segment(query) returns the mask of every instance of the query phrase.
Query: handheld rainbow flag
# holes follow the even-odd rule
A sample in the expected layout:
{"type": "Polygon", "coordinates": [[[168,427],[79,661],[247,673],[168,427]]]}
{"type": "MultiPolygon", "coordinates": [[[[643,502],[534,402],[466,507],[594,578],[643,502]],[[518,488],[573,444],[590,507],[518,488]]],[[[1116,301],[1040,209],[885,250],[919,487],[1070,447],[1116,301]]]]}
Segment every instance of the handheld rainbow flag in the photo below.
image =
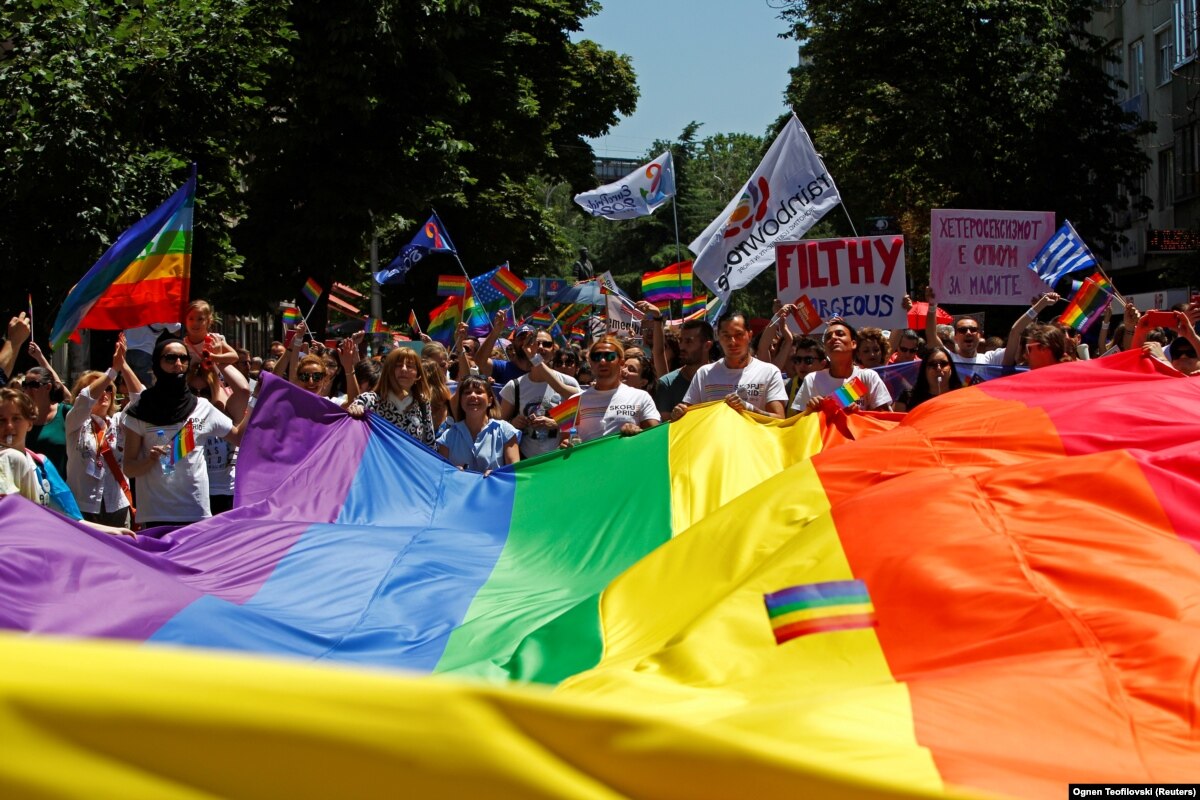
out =
{"type": "Polygon", "coordinates": [[[515,302],[528,288],[528,284],[518,277],[505,266],[500,266],[490,280],[491,285],[511,302],[515,302]]]}
{"type": "Polygon", "coordinates": [[[476,296],[476,292],[473,285],[468,288],[463,300],[462,317],[468,326],[468,335],[475,337],[486,336],[491,329],[491,323],[487,309],[476,296]]]}
{"type": "Polygon", "coordinates": [[[387,325],[380,319],[371,317],[367,317],[365,321],[364,332],[368,334],[386,333],[388,329],[387,325]]]}
{"type": "Polygon", "coordinates": [[[865,585],[861,580],[843,580],[799,585],[764,595],[764,601],[776,643],[780,644],[805,635],[878,626],[875,610],[865,585]]]}
{"type": "Polygon", "coordinates": [[[295,325],[303,320],[303,316],[298,308],[294,307],[289,307],[284,310],[282,314],[282,322],[286,325],[295,325]]]}
{"type": "Polygon", "coordinates": [[[467,280],[466,276],[460,275],[439,275],[438,282],[437,295],[441,297],[462,297],[466,295],[467,280]]]}
{"type": "Polygon", "coordinates": [[[542,326],[550,326],[555,322],[555,318],[546,307],[542,307],[531,314],[524,320],[526,324],[542,326]]]}
{"type": "Polygon", "coordinates": [[[579,325],[576,325],[571,328],[569,336],[570,340],[575,343],[582,343],[586,337],[586,332],[585,328],[579,325]]]}
{"type": "Polygon", "coordinates": [[[170,461],[171,464],[175,464],[188,456],[196,447],[195,434],[193,424],[190,419],[175,436],[172,445],[172,451],[170,461]]]}
{"type": "Polygon", "coordinates": [[[692,261],[688,260],[673,264],[660,271],[645,273],[642,278],[642,289],[643,299],[656,303],[690,299],[692,295],[692,261]]]}
{"type": "Polygon", "coordinates": [[[196,170],[193,164],[191,178],[159,207],[120,235],[117,240],[74,286],[64,301],[52,327],[49,343],[57,348],[77,329],[121,330],[156,323],[176,322],[185,316],[189,295],[194,201],[196,189],[196,170]]]}
{"type": "Polygon", "coordinates": [[[1104,308],[1109,304],[1112,294],[1112,284],[1099,272],[1082,281],[1072,296],[1065,310],[1059,318],[1061,323],[1081,332],[1086,331],[1103,312],[1104,308]]]}
{"type": "Polygon", "coordinates": [[[315,305],[324,291],[322,287],[311,277],[310,277],[301,289],[301,293],[308,299],[310,303],[315,305]]]}
{"type": "Polygon", "coordinates": [[[410,310],[408,321],[412,331],[418,335],[422,332],[415,310],[410,310]]]}
{"type": "Polygon", "coordinates": [[[547,415],[554,419],[560,428],[568,428],[574,425],[576,421],[578,412],[580,399],[583,394],[577,394],[572,397],[558,404],[547,411],[547,415]]]}
{"type": "Polygon", "coordinates": [[[448,347],[453,343],[456,329],[461,315],[461,300],[457,297],[450,297],[442,304],[430,312],[430,321],[427,332],[430,337],[448,347]]]}
{"type": "Polygon", "coordinates": [[[702,315],[707,306],[708,300],[707,294],[701,294],[682,301],[681,314],[686,319],[694,315],[702,315]]]}
{"type": "Polygon", "coordinates": [[[861,400],[867,393],[865,385],[859,376],[855,376],[849,380],[827,397],[827,402],[834,404],[837,408],[844,409],[861,400]]]}

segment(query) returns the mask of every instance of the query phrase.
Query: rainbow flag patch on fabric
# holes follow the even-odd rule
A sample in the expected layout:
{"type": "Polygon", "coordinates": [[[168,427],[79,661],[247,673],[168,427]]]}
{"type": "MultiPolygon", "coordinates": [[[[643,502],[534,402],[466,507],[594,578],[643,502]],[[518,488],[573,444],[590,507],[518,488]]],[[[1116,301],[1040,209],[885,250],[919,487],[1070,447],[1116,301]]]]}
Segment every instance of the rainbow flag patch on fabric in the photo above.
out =
{"type": "Polygon", "coordinates": [[[811,634],[877,626],[875,611],[865,584],[859,580],[844,580],[794,586],[764,595],[764,601],[777,644],[782,644],[792,639],[811,634]]]}
{"type": "Polygon", "coordinates": [[[844,409],[861,400],[867,393],[865,385],[859,377],[855,376],[829,395],[829,399],[839,408],[844,409]]]}
{"type": "Polygon", "coordinates": [[[180,462],[189,454],[196,449],[195,433],[192,421],[190,419],[176,435],[173,442],[171,461],[172,464],[180,462]]]}
{"type": "Polygon", "coordinates": [[[548,410],[548,415],[555,420],[559,427],[574,425],[576,421],[580,399],[583,394],[577,394],[548,410]]]}

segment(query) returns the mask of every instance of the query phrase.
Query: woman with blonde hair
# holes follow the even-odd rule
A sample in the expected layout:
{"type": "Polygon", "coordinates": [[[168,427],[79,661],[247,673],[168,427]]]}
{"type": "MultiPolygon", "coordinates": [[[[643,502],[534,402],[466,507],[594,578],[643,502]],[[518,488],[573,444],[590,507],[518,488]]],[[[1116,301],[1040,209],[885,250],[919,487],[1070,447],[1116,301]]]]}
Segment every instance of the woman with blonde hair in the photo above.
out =
{"type": "Polygon", "coordinates": [[[65,417],[68,442],[66,480],[86,520],[123,528],[129,526],[132,492],[122,467],[124,444],[123,415],[115,396],[115,379],[122,374],[129,393],[129,403],[136,402],[144,387],[126,361],[126,339],[121,333],[115,348],[111,367],[107,372],[87,371],[77,379],[72,392],[77,401],[65,417]]]}
{"type": "Polygon", "coordinates": [[[354,418],[363,419],[367,410],[371,410],[406,433],[432,449],[435,443],[437,428],[434,423],[431,400],[432,394],[419,356],[414,349],[398,346],[386,355],[376,391],[361,393],[349,406],[347,411],[354,418]]]}
{"type": "MultiPolygon", "coordinates": [[[[447,384],[446,371],[439,363],[433,360],[422,358],[422,366],[425,376],[430,387],[432,415],[436,430],[440,433],[444,428],[449,416],[452,394],[447,384]]],[[[455,414],[455,419],[459,418],[455,414]]]]}

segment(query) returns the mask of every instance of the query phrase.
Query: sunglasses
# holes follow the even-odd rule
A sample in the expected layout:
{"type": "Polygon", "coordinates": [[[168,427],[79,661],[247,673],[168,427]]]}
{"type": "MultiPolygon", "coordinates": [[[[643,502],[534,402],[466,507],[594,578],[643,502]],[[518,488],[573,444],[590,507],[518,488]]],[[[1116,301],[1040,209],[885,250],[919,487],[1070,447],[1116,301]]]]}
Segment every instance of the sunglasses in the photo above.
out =
{"type": "Polygon", "coordinates": [[[310,372],[308,373],[299,373],[297,377],[301,382],[310,383],[318,382],[325,377],[325,373],[321,372],[310,372]]]}
{"type": "Polygon", "coordinates": [[[824,360],[815,356],[798,356],[791,359],[795,363],[809,365],[824,360]]]}
{"type": "Polygon", "coordinates": [[[555,345],[552,340],[548,341],[540,340],[537,342],[537,346],[542,348],[549,349],[553,349],[555,345]]]}
{"type": "Polygon", "coordinates": [[[947,369],[951,368],[950,362],[946,361],[933,361],[928,364],[929,368],[938,369],[936,370],[947,369]]]}
{"type": "Polygon", "coordinates": [[[34,390],[44,387],[49,385],[49,381],[42,381],[30,380],[26,379],[22,384],[24,388],[34,390]]]}
{"type": "Polygon", "coordinates": [[[976,326],[964,326],[956,328],[956,333],[961,333],[978,332],[979,328],[976,326]]]}
{"type": "Polygon", "coordinates": [[[618,359],[618,354],[615,352],[593,352],[589,354],[589,359],[594,363],[598,363],[602,361],[613,362],[618,359]]]}
{"type": "Polygon", "coordinates": [[[161,361],[172,363],[190,363],[190,356],[186,354],[176,354],[169,353],[161,355],[161,361]]]}
{"type": "Polygon", "coordinates": [[[900,352],[908,354],[915,354],[918,352],[918,348],[914,347],[915,348],[909,348],[901,346],[898,348],[900,352]]]}
{"type": "Polygon", "coordinates": [[[114,386],[110,385],[109,386],[103,387],[100,391],[101,394],[115,394],[116,390],[114,386]]]}

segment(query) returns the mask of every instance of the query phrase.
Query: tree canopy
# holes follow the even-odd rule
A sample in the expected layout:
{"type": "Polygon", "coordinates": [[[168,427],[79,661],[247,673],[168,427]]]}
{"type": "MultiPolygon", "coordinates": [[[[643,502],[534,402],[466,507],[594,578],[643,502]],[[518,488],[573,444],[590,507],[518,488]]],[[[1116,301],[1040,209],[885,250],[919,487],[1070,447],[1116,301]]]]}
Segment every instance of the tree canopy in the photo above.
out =
{"type": "Polygon", "coordinates": [[[5,119],[0,177],[0,267],[43,276],[32,288],[58,300],[119,232],[164,199],[198,161],[200,176],[193,274],[195,290],[217,297],[228,310],[257,310],[294,293],[309,275],[345,281],[364,273],[371,234],[382,233],[381,255],[386,261],[436,205],[469,265],[478,270],[508,258],[523,271],[547,265],[562,249],[535,185],[540,176],[590,186],[593,154],[584,137],[600,135],[636,106],[637,88],[630,60],[591,41],[569,38],[599,6],[591,0],[521,0],[489,4],[467,0],[340,0],[336,3],[271,0],[123,0],[101,4],[80,0],[0,0],[0,113],[5,119]]]}
{"type": "MultiPolygon", "coordinates": [[[[824,156],[855,219],[871,215],[898,216],[913,247],[914,262],[927,268],[929,210],[938,207],[1052,210],[1072,220],[1083,235],[1106,245],[1119,236],[1112,212],[1127,207],[1129,187],[1138,187],[1149,162],[1138,146],[1138,137],[1152,129],[1118,107],[1116,90],[1104,69],[1105,42],[1085,30],[1095,4],[1086,0],[789,0],[783,12],[800,44],[801,64],[793,70],[788,97],[824,156]]],[[[1145,206],[1150,201],[1135,192],[1133,202],[1145,206]]]]}

